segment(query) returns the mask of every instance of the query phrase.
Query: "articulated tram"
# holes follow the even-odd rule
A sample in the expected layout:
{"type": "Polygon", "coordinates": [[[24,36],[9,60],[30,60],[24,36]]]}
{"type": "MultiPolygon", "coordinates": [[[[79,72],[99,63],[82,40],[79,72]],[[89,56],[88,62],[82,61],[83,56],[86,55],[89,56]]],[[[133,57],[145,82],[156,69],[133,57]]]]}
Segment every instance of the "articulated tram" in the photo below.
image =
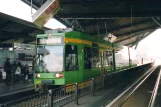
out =
{"type": "Polygon", "coordinates": [[[36,50],[35,71],[34,82],[36,90],[37,89],[39,89],[41,85],[54,86],[64,85],[71,84],[76,82],[80,82],[88,80],[94,77],[113,72],[117,72],[122,70],[126,68],[137,66],[137,60],[136,55],[130,56],[130,48],[106,41],[100,38],[91,36],[81,32],[73,31],[69,31],[71,32],[59,33],[43,34],[37,35],[36,46],[36,50]]]}

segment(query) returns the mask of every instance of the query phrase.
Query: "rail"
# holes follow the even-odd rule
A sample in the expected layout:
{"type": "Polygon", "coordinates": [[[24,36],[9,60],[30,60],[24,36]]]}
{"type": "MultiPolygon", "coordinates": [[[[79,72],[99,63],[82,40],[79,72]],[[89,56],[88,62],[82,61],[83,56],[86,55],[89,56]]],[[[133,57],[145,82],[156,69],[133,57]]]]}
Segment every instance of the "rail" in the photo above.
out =
{"type": "Polygon", "coordinates": [[[157,66],[158,67],[154,67],[147,72],[145,73],[140,77],[130,86],[122,93],[110,103],[105,107],[122,107],[123,105],[133,94],[142,84],[143,83],[144,83],[147,78],[159,67],[157,66]]]}
{"type": "MultiPolygon", "coordinates": [[[[28,97],[18,100],[10,102],[7,103],[2,105],[2,107],[24,107],[22,106],[29,107],[35,107],[39,106],[48,107],[56,107],[65,105],[73,101],[75,101],[75,105],[76,103],[78,106],[78,99],[88,94],[92,93],[93,96],[96,94],[94,93],[100,89],[102,89],[106,86],[108,86],[115,83],[120,81],[124,79],[125,81],[127,76],[128,75],[132,75],[136,73],[136,69],[139,67],[136,67],[135,70],[128,71],[128,68],[127,70],[115,73],[116,72],[108,74],[93,78],[89,80],[83,82],[71,84],[71,85],[64,86],[54,89],[48,91],[44,93],[35,95],[33,96],[28,97]]],[[[140,73],[142,72],[137,72],[138,75],[142,74],[140,73]]],[[[144,65],[145,66],[149,64],[144,65]]]]}
{"type": "Polygon", "coordinates": [[[148,107],[154,107],[155,102],[158,90],[160,84],[161,74],[161,69],[158,75],[156,83],[154,87],[150,101],[148,107]]]}

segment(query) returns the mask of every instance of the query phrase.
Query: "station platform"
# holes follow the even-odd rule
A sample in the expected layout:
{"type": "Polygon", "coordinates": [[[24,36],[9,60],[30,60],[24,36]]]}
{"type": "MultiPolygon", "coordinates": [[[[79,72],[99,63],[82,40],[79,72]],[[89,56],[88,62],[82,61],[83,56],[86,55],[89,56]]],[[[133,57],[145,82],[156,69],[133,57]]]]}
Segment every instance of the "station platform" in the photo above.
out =
{"type": "Polygon", "coordinates": [[[5,85],[7,84],[4,82],[0,82],[0,88],[1,86],[0,91],[0,97],[6,96],[9,95],[18,93],[30,90],[34,89],[33,81],[31,80],[27,80],[29,81],[25,81],[13,82],[9,85],[5,85]]]}
{"type": "Polygon", "coordinates": [[[123,91],[126,89],[126,83],[120,83],[116,85],[111,87],[112,88],[108,88],[110,87],[103,89],[96,92],[94,96],[91,94],[87,95],[83,97],[79,98],[79,104],[77,105],[76,106],[75,102],[72,102],[62,107],[104,107],[119,95],[123,91]]]}

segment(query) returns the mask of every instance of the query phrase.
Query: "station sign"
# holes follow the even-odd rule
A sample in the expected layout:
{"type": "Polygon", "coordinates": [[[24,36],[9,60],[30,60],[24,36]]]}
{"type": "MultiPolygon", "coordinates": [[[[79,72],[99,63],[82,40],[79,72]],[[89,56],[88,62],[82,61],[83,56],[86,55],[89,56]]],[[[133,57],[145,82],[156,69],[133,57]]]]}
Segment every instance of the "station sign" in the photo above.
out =
{"type": "Polygon", "coordinates": [[[104,40],[109,41],[112,43],[113,42],[118,38],[111,33],[110,33],[104,37],[104,40]]]}
{"type": "Polygon", "coordinates": [[[44,44],[44,45],[51,44],[63,44],[64,42],[64,37],[62,36],[63,37],[58,36],[54,36],[54,37],[41,38],[37,38],[39,39],[37,40],[39,45],[44,44]]]}
{"type": "Polygon", "coordinates": [[[32,22],[37,26],[41,28],[55,15],[60,8],[60,5],[59,0],[47,0],[38,10],[32,17],[32,22]]]}
{"type": "Polygon", "coordinates": [[[14,47],[13,45],[15,51],[16,49],[19,50],[34,50],[35,49],[35,45],[29,44],[18,43],[14,43],[14,47]]]}
{"type": "Polygon", "coordinates": [[[73,31],[73,29],[71,28],[61,29],[57,28],[59,29],[47,30],[46,29],[45,34],[49,34],[60,33],[64,33],[73,31]]]}

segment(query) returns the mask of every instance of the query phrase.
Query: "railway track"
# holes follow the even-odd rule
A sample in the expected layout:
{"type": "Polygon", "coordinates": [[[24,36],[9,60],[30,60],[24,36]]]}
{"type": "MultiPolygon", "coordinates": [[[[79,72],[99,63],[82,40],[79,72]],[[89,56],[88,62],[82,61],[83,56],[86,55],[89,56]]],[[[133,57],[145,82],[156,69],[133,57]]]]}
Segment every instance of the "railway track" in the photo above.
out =
{"type": "MultiPolygon", "coordinates": [[[[151,99],[153,99],[153,95],[157,96],[156,95],[156,92],[155,94],[153,93],[157,91],[154,91],[155,87],[154,89],[156,82],[157,84],[157,78],[159,73],[160,67],[156,67],[154,68],[153,68],[148,72],[141,77],[139,78],[130,86],[116,98],[110,103],[105,107],[154,107],[152,106],[151,106],[152,100],[154,104],[154,101],[151,99]]],[[[158,106],[153,106],[156,107],[158,106]]],[[[158,107],[160,107],[159,105],[158,107]]]]}

